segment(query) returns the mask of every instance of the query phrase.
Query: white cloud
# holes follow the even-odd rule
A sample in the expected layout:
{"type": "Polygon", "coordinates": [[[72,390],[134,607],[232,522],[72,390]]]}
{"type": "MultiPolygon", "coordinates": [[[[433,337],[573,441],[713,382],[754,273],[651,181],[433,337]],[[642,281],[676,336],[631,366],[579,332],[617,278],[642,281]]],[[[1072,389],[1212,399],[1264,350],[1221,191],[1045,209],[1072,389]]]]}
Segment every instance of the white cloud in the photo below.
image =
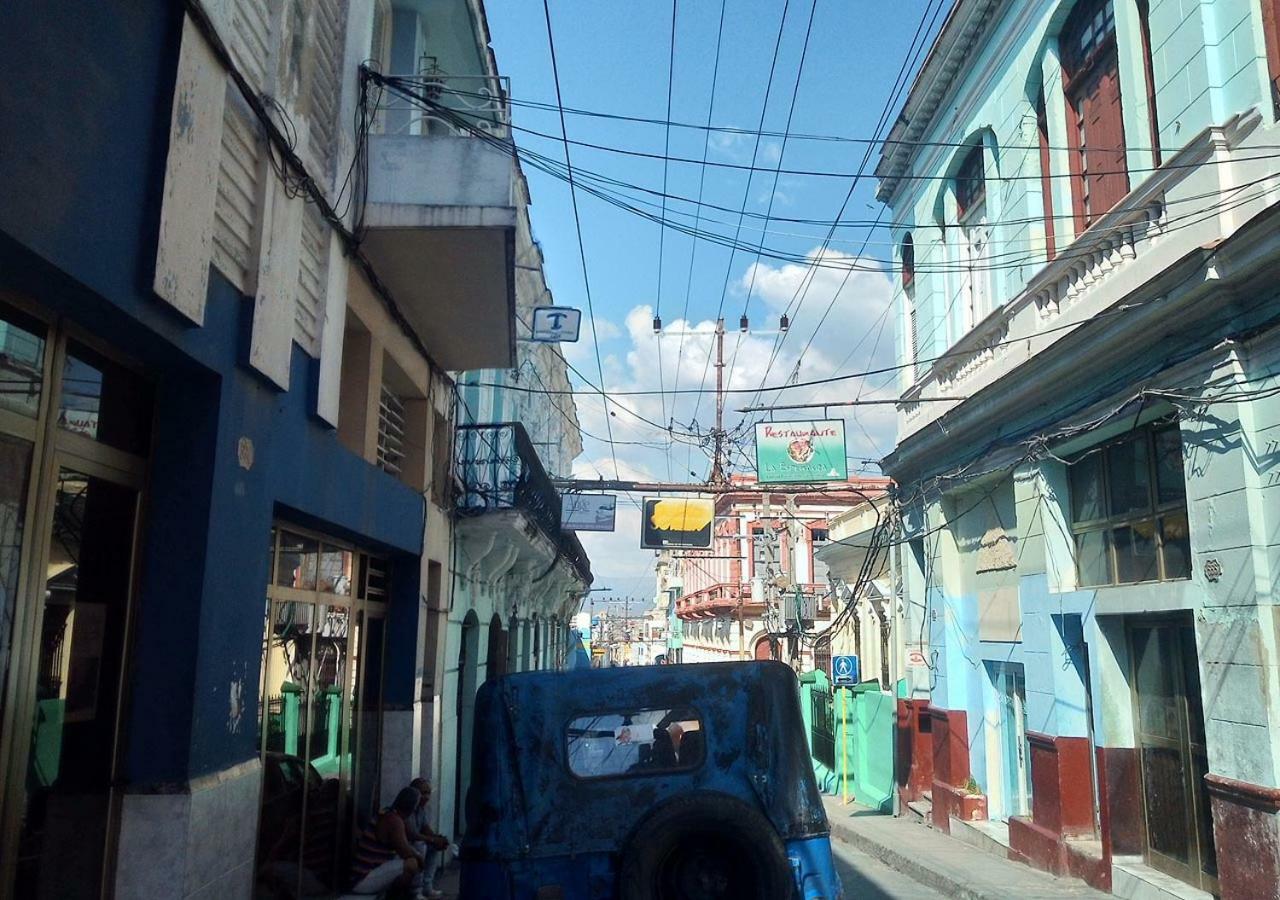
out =
{"type": "Polygon", "coordinates": [[[597,369],[595,354],[596,341],[605,342],[620,336],[621,331],[615,323],[601,316],[596,316],[594,331],[591,320],[583,309],[580,326],[579,341],[559,344],[560,348],[566,359],[596,381],[597,369]]]}
{"type": "Polygon", "coordinates": [[[654,556],[652,551],[640,549],[640,513],[636,506],[620,496],[616,516],[616,530],[610,533],[596,532],[579,532],[578,536],[588,554],[597,587],[610,588],[615,594],[649,597],[654,593],[654,556]]]}

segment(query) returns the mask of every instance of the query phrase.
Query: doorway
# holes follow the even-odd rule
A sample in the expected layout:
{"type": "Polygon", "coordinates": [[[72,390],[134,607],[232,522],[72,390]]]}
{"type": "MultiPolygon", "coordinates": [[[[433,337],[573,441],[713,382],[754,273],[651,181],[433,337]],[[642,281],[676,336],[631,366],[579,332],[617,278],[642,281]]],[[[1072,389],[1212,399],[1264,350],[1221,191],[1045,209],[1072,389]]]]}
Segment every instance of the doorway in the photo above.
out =
{"type": "Polygon", "coordinates": [[[381,715],[388,587],[388,563],[328,537],[281,524],[271,529],[267,613],[263,642],[259,731],[263,768],[255,890],[264,895],[317,896],[338,889],[348,870],[353,835],[376,811],[380,794],[381,715]]]}
{"type": "Polygon", "coordinates": [[[999,770],[1006,817],[1027,815],[1030,810],[1031,793],[1029,749],[1026,733],[1026,706],[1025,669],[1022,663],[1000,662],[987,662],[989,672],[999,707],[1000,747],[1001,765],[999,770]]]}
{"type": "Polygon", "coordinates": [[[1207,772],[1207,754],[1194,627],[1188,618],[1156,620],[1133,620],[1128,623],[1132,668],[1133,705],[1146,828],[1146,860],[1149,865],[1206,891],[1217,892],[1216,862],[1211,811],[1204,777],[1207,772]]]}
{"type": "Polygon", "coordinates": [[[153,409],[149,382],[87,336],[43,318],[36,308],[20,310],[0,303],[0,687],[0,796],[4,806],[0,835],[0,896],[96,898],[109,891],[119,798],[115,787],[141,502],[153,409]]]}
{"type": "Polygon", "coordinates": [[[465,791],[469,782],[475,696],[477,688],[479,646],[479,622],[474,610],[469,610],[461,626],[458,662],[457,687],[455,706],[457,714],[456,757],[455,761],[454,834],[461,835],[465,831],[465,791]]]}

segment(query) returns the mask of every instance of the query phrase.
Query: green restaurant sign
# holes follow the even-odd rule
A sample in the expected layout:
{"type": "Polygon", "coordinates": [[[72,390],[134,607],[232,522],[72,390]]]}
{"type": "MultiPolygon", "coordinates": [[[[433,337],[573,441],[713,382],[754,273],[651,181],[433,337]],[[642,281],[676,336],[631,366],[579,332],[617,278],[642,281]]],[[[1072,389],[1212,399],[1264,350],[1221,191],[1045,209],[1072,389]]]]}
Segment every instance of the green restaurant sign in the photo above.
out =
{"type": "Polygon", "coordinates": [[[757,475],[760,483],[790,483],[848,480],[844,424],[843,420],[776,422],[760,423],[755,426],[757,475]]]}

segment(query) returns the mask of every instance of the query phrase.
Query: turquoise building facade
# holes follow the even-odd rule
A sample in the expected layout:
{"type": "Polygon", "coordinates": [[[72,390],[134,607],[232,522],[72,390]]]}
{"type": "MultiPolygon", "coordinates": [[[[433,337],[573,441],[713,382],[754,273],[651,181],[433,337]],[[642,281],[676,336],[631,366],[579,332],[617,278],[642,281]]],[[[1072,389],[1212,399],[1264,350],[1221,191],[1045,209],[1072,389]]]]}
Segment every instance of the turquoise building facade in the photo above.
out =
{"type": "Polygon", "coordinates": [[[1280,618],[1276,614],[1280,408],[1280,307],[1272,274],[1280,257],[1278,114],[1273,84],[1280,62],[1271,0],[1189,3],[1172,0],[961,0],[954,4],[883,146],[877,171],[880,198],[892,208],[899,364],[898,441],[884,468],[897,485],[903,530],[898,548],[910,688],[899,746],[915,749],[898,774],[902,800],[930,799],[936,827],[982,829],[1032,864],[1132,897],[1170,876],[1207,895],[1280,898],[1280,618]]]}

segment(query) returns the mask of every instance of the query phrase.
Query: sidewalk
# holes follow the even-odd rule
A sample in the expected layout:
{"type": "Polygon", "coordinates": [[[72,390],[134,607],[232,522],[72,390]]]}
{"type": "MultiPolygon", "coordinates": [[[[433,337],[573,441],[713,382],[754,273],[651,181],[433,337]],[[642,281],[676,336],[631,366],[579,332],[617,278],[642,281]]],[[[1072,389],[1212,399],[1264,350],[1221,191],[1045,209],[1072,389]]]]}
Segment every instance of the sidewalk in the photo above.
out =
{"type": "Polygon", "coordinates": [[[836,798],[824,796],[832,837],[851,845],[902,874],[956,900],[1008,900],[1050,900],[1054,898],[1101,898],[1110,897],[1074,879],[1060,879],[1030,867],[975,848],[908,819],[879,814],[856,804],[845,806],[836,798]]]}
{"type": "Polygon", "coordinates": [[[435,887],[444,893],[444,900],[457,900],[459,894],[460,866],[454,861],[444,867],[437,877],[435,887]]]}

